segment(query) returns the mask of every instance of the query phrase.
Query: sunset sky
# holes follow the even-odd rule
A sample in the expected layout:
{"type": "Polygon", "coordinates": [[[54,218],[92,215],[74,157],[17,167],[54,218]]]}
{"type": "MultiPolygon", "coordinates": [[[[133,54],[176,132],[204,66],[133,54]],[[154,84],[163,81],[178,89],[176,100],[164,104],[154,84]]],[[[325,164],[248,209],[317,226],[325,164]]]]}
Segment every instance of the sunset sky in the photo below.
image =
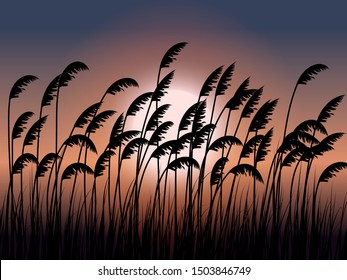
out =
{"type": "MultiPolygon", "coordinates": [[[[272,125],[281,136],[288,103],[297,79],[306,68],[317,63],[326,64],[330,69],[321,73],[306,86],[299,87],[293,106],[290,129],[306,118],[316,118],[324,105],[334,97],[347,93],[347,22],[346,13],[347,5],[341,1],[329,1],[321,3],[314,1],[185,1],[181,0],[171,1],[96,1],[90,2],[61,0],[57,2],[41,1],[9,1],[2,3],[0,11],[0,119],[0,131],[1,177],[7,176],[7,113],[8,95],[14,82],[23,75],[32,74],[40,78],[30,86],[20,98],[12,101],[12,122],[25,110],[31,110],[37,115],[44,90],[51,80],[71,62],[79,60],[87,65],[91,71],[80,73],[60,95],[61,117],[61,141],[67,136],[77,116],[88,106],[99,100],[110,84],[123,77],[132,77],[141,85],[138,89],[108,97],[106,106],[121,113],[137,94],[154,90],[160,61],[167,49],[176,43],[187,41],[188,45],[169,69],[163,73],[176,69],[172,87],[172,94],[183,95],[167,100],[174,103],[172,113],[182,112],[195,102],[203,82],[212,71],[222,65],[228,66],[236,60],[236,66],[230,93],[247,77],[251,76],[251,87],[264,86],[263,103],[268,99],[280,98],[272,125]]],[[[327,126],[328,132],[347,132],[347,100],[344,100],[327,126]]],[[[347,161],[347,136],[336,145],[336,149],[320,163],[324,165],[337,161],[347,161]]],[[[347,173],[341,171],[339,183],[347,180],[347,173]]],[[[53,109],[46,108],[45,114],[53,114],[53,109]]]]}

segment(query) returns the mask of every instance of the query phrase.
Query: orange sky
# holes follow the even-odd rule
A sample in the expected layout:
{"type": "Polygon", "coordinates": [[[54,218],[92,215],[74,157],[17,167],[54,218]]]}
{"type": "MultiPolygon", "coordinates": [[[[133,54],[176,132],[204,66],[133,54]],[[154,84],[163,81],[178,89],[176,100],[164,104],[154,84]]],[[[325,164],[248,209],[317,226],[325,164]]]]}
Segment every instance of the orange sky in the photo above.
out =
{"type": "MultiPolygon", "coordinates": [[[[264,86],[264,93],[261,104],[268,99],[279,98],[279,104],[269,128],[274,126],[275,138],[282,134],[285,115],[290,96],[297,79],[308,66],[317,63],[325,63],[331,68],[321,74],[307,85],[299,88],[295,98],[289,128],[293,128],[301,121],[308,118],[316,118],[323,106],[334,97],[345,93],[346,87],[344,71],[347,62],[338,58],[340,50],[333,46],[321,46],[313,51],[297,43],[286,46],[287,52],[280,50],[253,34],[249,34],[243,30],[232,30],[220,32],[216,30],[199,30],[192,28],[164,33],[150,30],[146,33],[133,34],[129,32],[121,37],[113,38],[111,27],[86,38],[83,43],[66,52],[59,60],[45,53],[41,56],[37,53],[32,57],[28,56],[23,60],[16,61],[14,57],[6,57],[5,65],[13,64],[9,71],[2,71],[1,92],[9,92],[14,81],[24,74],[35,74],[41,79],[28,87],[27,91],[18,99],[13,101],[12,123],[25,110],[32,110],[38,115],[39,104],[43,93],[49,82],[72,61],[79,60],[87,64],[91,71],[78,74],[77,78],[70,83],[69,87],[63,89],[60,96],[60,143],[66,138],[77,116],[88,106],[99,100],[110,84],[123,77],[133,77],[140,85],[140,89],[132,89],[118,95],[107,97],[104,109],[113,109],[118,112],[112,121],[122,112],[138,94],[153,90],[156,82],[158,67],[162,56],[171,45],[181,41],[188,41],[189,45],[182,52],[169,70],[176,69],[174,80],[170,89],[171,93],[163,102],[174,103],[166,117],[171,120],[178,122],[176,118],[196,100],[202,84],[210,73],[219,66],[223,65],[227,66],[236,61],[235,73],[228,94],[232,94],[242,81],[250,75],[252,87],[264,86]]],[[[318,161],[317,174],[327,165],[335,161],[347,161],[346,155],[347,139],[346,137],[336,144],[336,150],[318,161]]],[[[346,131],[345,123],[347,104],[345,100],[327,125],[328,132],[346,131]]],[[[53,150],[54,106],[45,109],[45,114],[49,114],[50,119],[44,128],[42,141],[47,145],[47,152],[53,150]]],[[[1,122],[0,128],[2,135],[0,150],[2,155],[1,168],[2,183],[7,175],[6,122],[1,122]]],[[[92,139],[99,143],[100,151],[104,150],[105,140],[113,123],[110,122],[92,139]]],[[[342,171],[332,183],[340,194],[344,194],[344,184],[347,180],[347,173],[342,171]]],[[[1,102],[0,118],[6,121],[7,107],[7,99],[1,102]]],[[[224,105],[221,101],[217,109],[224,105]]],[[[138,125],[135,120],[134,126],[138,125]]]]}

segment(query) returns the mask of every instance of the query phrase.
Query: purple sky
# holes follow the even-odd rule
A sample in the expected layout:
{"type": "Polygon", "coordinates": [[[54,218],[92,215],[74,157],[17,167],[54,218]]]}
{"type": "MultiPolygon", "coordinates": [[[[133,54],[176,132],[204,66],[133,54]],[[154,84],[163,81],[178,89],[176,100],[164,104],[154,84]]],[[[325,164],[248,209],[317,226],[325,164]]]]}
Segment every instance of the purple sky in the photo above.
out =
{"type": "MultiPolygon", "coordinates": [[[[254,86],[265,86],[264,99],[281,98],[275,120],[280,130],[292,90],[298,77],[309,66],[316,63],[325,63],[330,69],[320,75],[308,85],[300,88],[295,100],[291,123],[292,127],[305,118],[316,118],[320,110],[330,99],[347,91],[346,71],[347,67],[346,4],[336,1],[331,1],[321,4],[314,1],[291,1],[284,3],[276,1],[192,1],[98,1],[91,4],[80,1],[70,1],[62,0],[53,4],[46,1],[10,1],[2,4],[0,12],[0,91],[1,97],[0,118],[6,120],[8,94],[14,82],[20,77],[27,74],[37,75],[40,79],[28,90],[28,94],[15,103],[13,115],[17,116],[24,110],[37,111],[42,93],[50,81],[72,61],[81,60],[89,66],[90,72],[80,74],[62,98],[62,125],[70,126],[69,120],[93,102],[97,101],[109,85],[117,79],[128,76],[138,80],[142,92],[152,89],[161,57],[170,46],[181,41],[188,41],[189,45],[175,65],[177,81],[173,86],[178,90],[197,93],[204,80],[216,67],[237,61],[234,88],[249,75],[254,86]]],[[[339,108],[329,126],[329,132],[346,131],[347,105],[346,100],[339,108]]],[[[333,153],[329,160],[347,160],[345,150],[347,139],[343,139],[337,146],[339,150],[333,153]]],[[[6,155],[6,121],[0,124],[1,136],[1,154],[6,155]]],[[[7,172],[6,157],[2,158],[1,176],[7,172]]]]}

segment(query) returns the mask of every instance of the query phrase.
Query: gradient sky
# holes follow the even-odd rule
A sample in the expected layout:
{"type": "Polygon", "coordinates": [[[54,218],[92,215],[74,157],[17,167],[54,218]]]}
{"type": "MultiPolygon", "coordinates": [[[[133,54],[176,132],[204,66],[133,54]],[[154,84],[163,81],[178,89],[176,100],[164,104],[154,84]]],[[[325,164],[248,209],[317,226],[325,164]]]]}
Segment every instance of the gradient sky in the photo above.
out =
{"type": "MultiPolygon", "coordinates": [[[[300,88],[295,100],[291,123],[292,127],[305,118],[316,118],[320,110],[330,99],[347,91],[346,71],[347,67],[347,19],[345,15],[347,4],[342,1],[327,1],[321,4],[314,1],[184,1],[180,0],[170,1],[94,1],[90,3],[83,1],[36,1],[9,1],[2,3],[0,11],[0,94],[1,98],[0,113],[1,120],[6,120],[8,94],[14,82],[23,75],[32,74],[41,78],[14,105],[14,117],[24,110],[38,111],[41,96],[48,83],[72,61],[81,60],[89,66],[90,72],[80,74],[62,96],[62,123],[70,128],[76,116],[85,108],[98,100],[110,84],[116,80],[128,76],[138,80],[141,93],[153,89],[161,57],[170,46],[181,41],[189,42],[187,49],[182,52],[177,63],[172,66],[176,71],[176,78],[172,86],[176,90],[191,93],[192,103],[206,77],[219,65],[228,65],[237,61],[233,86],[237,87],[246,77],[251,76],[251,85],[257,87],[264,86],[264,99],[281,98],[275,119],[279,132],[284,120],[286,107],[297,78],[309,66],[316,63],[325,63],[330,69],[320,74],[306,86],[300,88]]],[[[336,112],[332,122],[328,127],[328,132],[347,131],[347,99],[336,112]]],[[[326,160],[347,161],[347,136],[336,146],[338,150],[326,160]]],[[[1,123],[1,154],[6,156],[6,122],[1,123]]],[[[1,175],[6,174],[7,166],[3,155],[1,175]]],[[[345,173],[340,175],[344,182],[347,178],[345,173]]],[[[124,101],[113,100],[118,105],[124,101]]]]}

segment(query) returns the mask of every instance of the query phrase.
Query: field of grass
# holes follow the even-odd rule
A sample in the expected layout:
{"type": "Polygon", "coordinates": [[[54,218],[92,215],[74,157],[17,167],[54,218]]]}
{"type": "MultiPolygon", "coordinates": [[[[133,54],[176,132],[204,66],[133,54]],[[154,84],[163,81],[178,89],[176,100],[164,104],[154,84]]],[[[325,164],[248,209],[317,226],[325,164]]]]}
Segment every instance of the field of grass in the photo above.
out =
{"type": "Polygon", "coordinates": [[[167,112],[170,106],[161,100],[170,93],[170,86],[175,73],[171,68],[186,44],[182,42],[171,47],[164,55],[159,67],[157,82],[152,91],[139,94],[124,113],[103,108],[106,95],[116,95],[130,88],[138,88],[137,82],[131,78],[122,78],[112,84],[98,102],[82,111],[66,140],[59,144],[59,96],[79,72],[89,70],[86,64],[77,61],[70,64],[48,85],[43,95],[38,118],[34,120],[34,112],[28,111],[16,117],[12,124],[11,103],[20,101],[20,97],[37,77],[30,75],[22,77],[13,85],[8,102],[8,156],[9,182],[0,207],[0,259],[345,259],[347,255],[346,199],[342,205],[337,205],[332,197],[322,197],[320,186],[347,167],[347,162],[336,162],[327,166],[321,174],[312,174],[316,161],[334,148],[334,144],[344,135],[339,132],[328,134],[325,125],[343,100],[343,96],[337,96],[325,105],[316,119],[303,120],[292,132],[288,130],[293,101],[300,88],[313,80],[316,75],[328,68],[322,64],[313,65],[300,74],[289,103],[283,132],[277,131],[271,126],[272,117],[278,103],[278,99],[262,102],[263,88],[251,88],[249,77],[232,93],[228,90],[235,70],[235,64],[225,67],[219,67],[208,76],[195,103],[189,107],[176,124],[168,118],[167,112]],[[41,133],[49,117],[55,120],[54,150],[42,155],[41,133]],[[97,146],[93,139],[103,125],[113,121],[107,146],[97,146]],[[47,106],[55,106],[55,115],[44,115],[47,106]],[[139,129],[129,129],[128,121],[135,118],[139,129]],[[222,95],[227,101],[220,110],[216,104],[222,95]],[[280,141],[276,148],[272,145],[275,131],[280,141]],[[77,153],[77,160],[71,162],[68,154],[77,153]],[[264,173],[262,165],[270,167],[264,173]]]}

